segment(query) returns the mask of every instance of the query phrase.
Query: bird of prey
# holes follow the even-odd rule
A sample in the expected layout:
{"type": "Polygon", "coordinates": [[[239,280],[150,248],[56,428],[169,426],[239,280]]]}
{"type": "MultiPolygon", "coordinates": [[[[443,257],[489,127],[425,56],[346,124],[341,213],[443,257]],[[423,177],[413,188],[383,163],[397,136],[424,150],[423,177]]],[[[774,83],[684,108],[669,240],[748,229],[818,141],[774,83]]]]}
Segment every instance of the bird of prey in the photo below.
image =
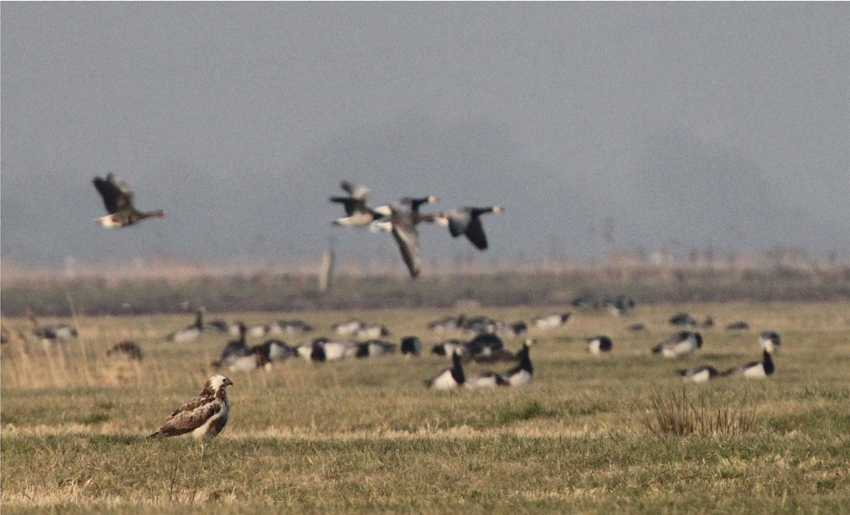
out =
{"type": "Polygon", "coordinates": [[[144,219],[152,217],[164,217],[166,213],[162,210],[147,212],[141,212],[135,209],[133,201],[133,192],[122,180],[109,173],[106,178],[96,177],[92,180],[94,185],[102,197],[106,209],[109,215],[96,219],[97,223],[105,228],[119,228],[135,224],[144,219]]]}
{"type": "Polygon", "coordinates": [[[222,375],[213,375],[207,380],[200,395],[186,402],[175,411],[171,415],[157,432],[151,434],[148,438],[176,436],[191,433],[194,438],[213,437],[219,434],[227,424],[229,413],[229,402],[224,388],[233,384],[230,379],[222,375]]]}

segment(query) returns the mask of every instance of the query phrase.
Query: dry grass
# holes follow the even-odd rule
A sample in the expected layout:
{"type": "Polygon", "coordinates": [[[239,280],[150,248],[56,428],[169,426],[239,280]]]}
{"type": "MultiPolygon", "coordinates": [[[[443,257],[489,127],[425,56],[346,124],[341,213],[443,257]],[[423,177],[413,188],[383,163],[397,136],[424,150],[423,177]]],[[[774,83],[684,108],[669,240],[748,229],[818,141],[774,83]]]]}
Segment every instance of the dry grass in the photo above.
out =
{"type": "MultiPolygon", "coordinates": [[[[222,436],[202,447],[184,438],[153,443],[145,439],[181,401],[197,393],[210,371],[208,367],[228,338],[208,335],[201,342],[175,345],[164,341],[166,333],[191,322],[191,316],[121,317],[79,317],[80,339],[46,352],[36,340],[17,337],[2,347],[2,442],[0,495],[4,510],[59,509],[69,512],[296,512],[577,512],[617,510],[631,512],[850,511],[850,342],[847,303],[649,305],[626,317],[577,312],[564,329],[534,332],[535,383],[526,388],[436,393],[424,389],[421,382],[448,364],[434,355],[411,360],[400,355],[317,365],[291,359],[265,372],[231,374],[232,417],[222,436]],[[783,340],[774,377],[761,381],[727,378],[683,389],[674,369],[705,362],[723,368],[758,358],[757,334],[766,328],[780,332],[783,340]],[[711,314],[721,327],[740,318],[751,324],[747,331],[704,330],[705,344],[699,355],[674,362],[649,355],[650,348],[673,331],[666,319],[682,309],[701,319],[711,314]],[[146,356],[140,364],[108,360],[104,351],[124,338],[138,341],[146,356]],[[595,357],[586,353],[584,337],[607,333],[615,341],[612,355],[595,357]],[[638,321],[648,324],[645,333],[629,333],[625,327],[638,321]],[[643,426],[635,413],[650,417],[643,426]]],[[[388,325],[396,342],[403,335],[420,334],[428,347],[442,338],[426,332],[425,323],[455,310],[396,310],[236,314],[223,317],[257,323],[300,317],[327,334],[332,322],[355,317],[388,325]]],[[[563,308],[475,309],[508,322],[563,308]]],[[[26,320],[3,320],[14,336],[29,329],[26,320]]],[[[468,365],[469,372],[502,366],[468,365]]]]}

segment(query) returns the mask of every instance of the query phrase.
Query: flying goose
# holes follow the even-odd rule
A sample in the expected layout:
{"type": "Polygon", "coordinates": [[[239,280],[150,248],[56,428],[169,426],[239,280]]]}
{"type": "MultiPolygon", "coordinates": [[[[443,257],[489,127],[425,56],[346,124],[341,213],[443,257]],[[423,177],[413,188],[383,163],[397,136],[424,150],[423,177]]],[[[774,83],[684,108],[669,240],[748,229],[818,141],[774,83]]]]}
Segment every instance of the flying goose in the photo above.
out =
{"type": "Polygon", "coordinates": [[[613,347],[613,343],[610,337],[602,335],[593,337],[587,339],[588,345],[588,351],[592,354],[596,355],[607,352],[611,351],[613,347]]]}
{"type": "Polygon", "coordinates": [[[759,338],[759,342],[762,349],[771,352],[777,351],[781,343],[780,337],[778,333],[773,331],[766,331],[762,332],[759,338]]]}
{"type": "Polygon", "coordinates": [[[441,372],[430,380],[426,381],[426,386],[431,389],[438,390],[453,389],[463,385],[465,381],[464,373],[460,357],[456,352],[452,354],[452,367],[441,372]]]}
{"type": "Polygon", "coordinates": [[[682,376],[684,382],[702,383],[719,376],[717,369],[708,365],[700,365],[681,370],[677,370],[677,373],[682,376]]]}
{"type": "Polygon", "coordinates": [[[667,358],[676,358],[690,353],[702,347],[702,337],[700,333],[688,331],[680,331],[669,338],[665,341],[659,344],[652,349],[652,353],[657,354],[661,354],[667,358]]]}
{"type": "Polygon", "coordinates": [[[347,216],[335,220],[332,224],[354,227],[363,227],[384,216],[373,210],[368,206],[369,202],[370,192],[369,188],[351,183],[347,181],[342,181],[339,186],[350,195],[346,197],[330,197],[329,200],[333,202],[343,204],[347,216]]]}
{"type": "MultiPolygon", "coordinates": [[[[421,222],[432,222],[436,221],[435,215],[424,215],[419,213],[419,208],[422,204],[436,202],[436,197],[431,196],[420,198],[413,198],[407,197],[387,205],[375,208],[376,212],[389,217],[388,227],[398,245],[404,261],[412,278],[416,278],[420,272],[421,261],[418,232],[415,226],[421,222]]],[[[386,229],[387,223],[379,226],[386,229]]],[[[378,226],[377,222],[372,224],[378,226]]]]}
{"type": "Polygon", "coordinates": [[[773,374],[775,370],[775,366],[771,356],[771,352],[765,349],[763,352],[763,361],[759,362],[752,362],[747,364],[732,368],[722,373],[723,376],[734,375],[742,375],[746,378],[754,378],[759,379],[764,378],[773,374]]]}
{"type": "Polygon", "coordinates": [[[454,239],[464,234],[470,242],[479,250],[486,250],[488,247],[487,239],[480,219],[480,215],[488,213],[501,213],[503,209],[499,205],[487,207],[466,207],[452,210],[446,213],[439,213],[435,215],[435,221],[440,224],[448,227],[451,235],[454,239]]]}
{"type": "Polygon", "coordinates": [[[141,212],[136,210],[133,203],[133,191],[121,180],[109,172],[106,178],[96,177],[92,180],[94,185],[102,197],[106,209],[109,215],[96,219],[96,222],[106,228],[119,228],[135,224],[144,219],[152,217],[164,217],[165,213],[162,209],[149,212],[141,212]]]}

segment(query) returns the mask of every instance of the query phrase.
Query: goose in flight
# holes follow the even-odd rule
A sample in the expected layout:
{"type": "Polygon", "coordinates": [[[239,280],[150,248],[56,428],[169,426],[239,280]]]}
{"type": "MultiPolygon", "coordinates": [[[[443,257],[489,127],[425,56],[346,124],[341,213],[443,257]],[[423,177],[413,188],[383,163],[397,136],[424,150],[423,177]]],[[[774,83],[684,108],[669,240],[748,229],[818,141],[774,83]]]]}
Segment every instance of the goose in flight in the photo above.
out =
{"type": "Polygon", "coordinates": [[[374,222],[372,228],[391,232],[398,245],[404,261],[412,278],[416,278],[420,272],[421,261],[418,231],[415,226],[421,222],[436,222],[435,214],[420,214],[419,207],[423,204],[437,202],[436,196],[430,195],[422,198],[413,198],[407,197],[387,205],[375,208],[376,212],[391,219],[386,222],[374,222]]]}
{"type": "Polygon", "coordinates": [[[135,209],[133,202],[133,192],[122,180],[109,173],[106,178],[94,177],[93,183],[103,199],[104,204],[109,215],[96,219],[97,223],[105,228],[119,228],[135,224],[144,219],[152,217],[164,217],[165,213],[162,209],[149,212],[141,212],[135,209]]]}
{"type": "Polygon", "coordinates": [[[446,213],[440,213],[435,215],[435,221],[440,224],[448,227],[451,235],[456,238],[464,234],[470,242],[478,249],[482,251],[488,249],[488,242],[480,218],[481,214],[492,213],[500,213],[503,209],[499,206],[492,206],[488,207],[464,207],[459,209],[455,209],[446,213]]]}
{"type": "Polygon", "coordinates": [[[350,195],[346,197],[330,197],[329,200],[333,202],[343,204],[347,216],[335,220],[332,224],[356,227],[363,227],[368,225],[377,219],[383,216],[370,208],[369,204],[370,190],[366,186],[358,185],[343,180],[339,186],[350,195]]]}

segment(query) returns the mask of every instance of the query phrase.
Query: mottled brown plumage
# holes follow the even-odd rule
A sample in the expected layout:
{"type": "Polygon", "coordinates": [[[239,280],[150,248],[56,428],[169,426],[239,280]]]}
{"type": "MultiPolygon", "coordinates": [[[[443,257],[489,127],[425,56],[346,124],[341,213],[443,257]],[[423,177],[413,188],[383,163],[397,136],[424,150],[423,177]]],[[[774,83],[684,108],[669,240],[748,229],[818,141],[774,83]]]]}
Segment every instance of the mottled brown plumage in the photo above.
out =
{"type": "Polygon", "coordinates": [[[200,395],[186,402],[175,411],[171,415],[158,431],[150,435],[150,437],[163,437],[183,435],[191,432],[196,439],[206,436],[212,437],[219,434],[226,424],[229,416],[229,403],[225,390],[226,386],[234,384],[230,379],[222,375],[213,375],[206,383],[200,395]]]}

